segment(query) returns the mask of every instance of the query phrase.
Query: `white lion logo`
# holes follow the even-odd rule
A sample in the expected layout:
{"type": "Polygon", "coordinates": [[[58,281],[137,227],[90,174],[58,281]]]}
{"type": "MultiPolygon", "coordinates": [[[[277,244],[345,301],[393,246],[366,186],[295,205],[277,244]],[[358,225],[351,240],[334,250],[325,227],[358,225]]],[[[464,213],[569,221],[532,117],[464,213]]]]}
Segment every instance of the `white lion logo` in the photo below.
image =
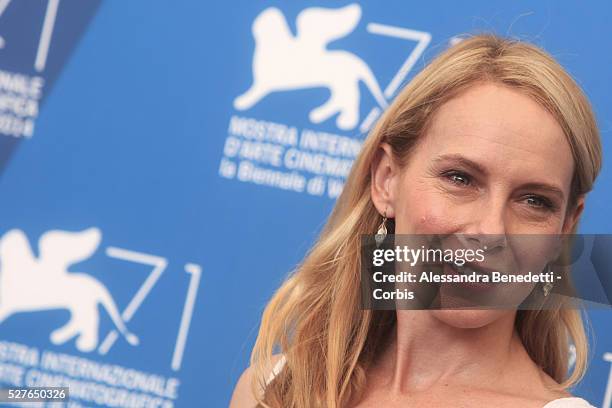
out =
{"type": "Polygon", "coordinates": [[[77,335],[76,346],[80,351],[87,352],[94,350],[98,344],[99,313],[98,304],[102,304],[114,323],[130,344],[137,345],[139,341],[135,335],[128,332],[111,295],[103,284],[88,274],[68,272],[69,266],[89,258],[97,249],[101,240],[101,231],[95,227],[78,232],[51,230],[42,235],[39,241],[39,257],[35,257],[24,231],[17,229],[9,230],[0,240],[0,323],[10,315],[15,313],[59,309],[68,309],[72,317],[66,325],[52,332],[50,336],[51,342],[59,346],[77,335]]]}
{"type": "Polygon", "coordinates": [[[303,10],[297,17],[297,35],[293,36],[282,12],[276,8],[267,8],[255,18],[252,29],[256,44],[253,60],[253,83],[249,90],[234,100],[234,107],[239,110],[249,109],[271,92],[292,90],[305,88],[328,87],[331,93],[330,99],[310,112],[309,119],[314,123],[321,123],[339,112],[336,123],[339,128],[345,130],[352,129],[358,124],[360,100],[359,82],[363,81],[380,105],[385,108],[387,103],[375,78],[367,64],[354,54],[341,50],[329,50],[325,47],[332,41],[344,37],[353,31],[361,18],[361,7],[357,4],[352,4],[338,9],[310,8],[303,10]]]}

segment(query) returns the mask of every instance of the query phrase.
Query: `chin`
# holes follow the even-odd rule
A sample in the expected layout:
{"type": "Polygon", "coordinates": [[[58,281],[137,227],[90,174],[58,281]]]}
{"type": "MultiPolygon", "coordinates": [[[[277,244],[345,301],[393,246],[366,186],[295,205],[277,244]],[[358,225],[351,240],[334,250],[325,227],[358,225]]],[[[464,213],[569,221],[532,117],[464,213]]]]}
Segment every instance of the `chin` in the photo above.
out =
{"type": "Polygon", "coordinates": [[[457,328],[471,329],[484,327],[500,319],[508,314],[508,310],[462,310],[457,309],[453,310],[433,310],[432,313],[435,318],[448,325],[457,328]]]}

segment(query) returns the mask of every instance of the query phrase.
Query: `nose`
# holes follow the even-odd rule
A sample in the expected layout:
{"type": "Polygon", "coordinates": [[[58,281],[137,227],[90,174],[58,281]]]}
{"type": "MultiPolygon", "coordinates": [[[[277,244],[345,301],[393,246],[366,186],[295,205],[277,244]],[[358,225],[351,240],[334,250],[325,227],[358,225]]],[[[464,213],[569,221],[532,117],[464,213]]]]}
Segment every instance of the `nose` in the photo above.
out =
{"type": "Polygon", "coordinates": [[[471,221],[465,231],[465,243],[471,248],[480,248],[486,251],[490,251],[507,247],[507,233],[505,219],[505,202],[502,200],[488,200],[478,207],[472,215],[471,221]]]}

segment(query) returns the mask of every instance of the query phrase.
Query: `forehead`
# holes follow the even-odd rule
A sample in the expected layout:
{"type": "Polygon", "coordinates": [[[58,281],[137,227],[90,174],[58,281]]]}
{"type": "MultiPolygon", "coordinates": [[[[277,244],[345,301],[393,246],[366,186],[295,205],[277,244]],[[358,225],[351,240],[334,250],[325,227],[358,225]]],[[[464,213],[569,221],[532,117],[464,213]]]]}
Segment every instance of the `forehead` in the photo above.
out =
{"type": "Polygon", "coordinates": [[[548,111],[528,96],[507,86],[490,83],[486,83],[473,86],[444,104],[436,111],[422,144],[426,152],[431,155],[462,154],[488,168],[492,173],[496,172],[508,176],[538,176],[547,178],[569,188],[573,171],[573,158],[570,147],[560,125],[548,111]]]}

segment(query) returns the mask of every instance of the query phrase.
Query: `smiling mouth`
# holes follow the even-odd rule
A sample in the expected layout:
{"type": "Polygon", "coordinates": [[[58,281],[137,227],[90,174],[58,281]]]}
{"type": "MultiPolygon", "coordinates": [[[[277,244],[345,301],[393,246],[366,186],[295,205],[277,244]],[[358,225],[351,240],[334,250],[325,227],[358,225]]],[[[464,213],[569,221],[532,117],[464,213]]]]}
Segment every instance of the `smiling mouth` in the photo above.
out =
{"type": "Polygon", "coordinates": [[[453,262],[445,263],[445,267],[444,269],[446,274],[455,275],[465,275],[465,282],[464,280],[450,284],[450,286],[454,288],[468,290],[464,295],[471,294],[469,296],[476,292],[488,293],[492,290],[497,287],[497,284],[492,282],[491,277],[492,270],[484,269],[474,265],[467,263],[461,266],[456,265],[453,262]]]}
{"type": "Polygon", "coordinates": [[[483,268],[470,263],[466,263],[460,266],[452,262],[448,262],[447,265],[449,265],[451,269],[459,274],[464,275],[476,274],[478,276],[486,276],[491,277],[493,271],[488,269],[483,268]]]}

